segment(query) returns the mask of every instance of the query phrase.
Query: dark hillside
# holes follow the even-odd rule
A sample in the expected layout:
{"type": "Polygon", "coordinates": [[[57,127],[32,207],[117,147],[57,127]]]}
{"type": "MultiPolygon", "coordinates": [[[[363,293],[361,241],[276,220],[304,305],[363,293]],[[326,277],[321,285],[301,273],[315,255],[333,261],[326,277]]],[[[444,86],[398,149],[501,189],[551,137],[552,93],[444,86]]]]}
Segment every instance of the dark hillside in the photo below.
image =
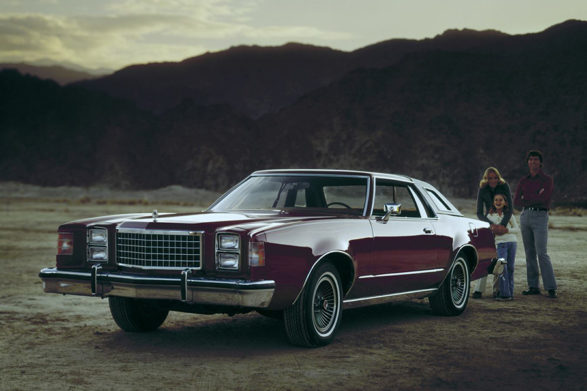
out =
{"type": "Polygon", "coordinates": [[[38,77],[42,79],[50,79],[61,85],[69,84],[76,81],[94,78],[96,76],[85,72],[69,69],[65,67],[56,65],[50,66],[41,66],[22,63],[0,63],[0,70],[5,69],[14,69],[23,74],[27,74],[38,77]]]}
{"type": "Polygon", "coordinates": [[[139,112],[129,103],[76,87],[61,87],[54,82],[42,80],[31,76],[23,76],[13,70],[0,71],[0,164],[3,180],[23,181],[43,185],[77,184],[86,185],[103,182],[126,186],[132,176],[140,183],[141,174],[136,165],[142,158],[143,152],[147,147],[152,119],[148,113],[139,112]]]}
{"type": "Polygon", "coordinates": [[[587,66],[587,58],[564,71],[546,66],[527,68],[522,60],[508,61],[483,55],[446,53],[440,52],[410,57],[396,66],[382,70],[366,70],[354,72],[339,82],[308,96],[274,116],[267,116],[265,127],[274,128],[281,124],[281,139],[291,140],[291,152],[285,159],[299,166],[336,167],[350,167],[399,172],[428,179],[462,197],[474,194],[480,171],[488,165],[497,165],[511,182],[517,180],[525,171],[523,156],[528,148],[543,149],[548,157],[547,170],[555,174],[562,198],[570,198],[586,189],[586,181],[576,173],[587,168],[587,158],[584,153],[587,142],[587,74],[580,69],[587,66]],[[430,73],[429,64],[434,64],[436,71],[430,73]]]}
{"type": "Polygon", "coordinates": [[[408,54],[436,50],[464,50],[497,42],[509,36],[494,31],[450,30],[434,38],[420,41],[395,39],[378,43],[349,53],[322,47],[292,43],[277,47],[240,46],[187,59],[181,62],[157,63],[131,66],[104,77],[75,83],[90,89],[105,92],[113,96],[133,100],[139,107],[160,113],[177,105],[184,99],[188,99],[200,105],[229,104],[237,111],[255,118],[267,113],[276,112],[311,91],[334,82],[353,69],[386,67],[394,64],[408,54]]]}
{"type": "Polygon", "coordinates": [[[289,44],[279,47],[238,46],[218,53],[209,53],[177,63],[162,63],[131,66],[106,77],[77,83],[87,88],[106,92],[111,95],[135,101],[141,107],[158,112],[171,108],[188,99],[200,105],[221,104],[230,104],[236,110],[255,117],[269,111],[273,111],[292,102],[307,91],[326,84],[332,80],[334,75],[339,76],[351,69],[344,59],[349,54],[331,49],[297,44],[289,44]]]}
{"type": "Polygon", "coordinates": [[[106,183],[120,187],[147,188],[177,184],[223,191],[254,169],[296,167],[362,169],[402,173],[430,181],[451,195],[474,198],[482,169],[490,165],[497,166],[512,185],[527,171],[523,156],[529,148],[543,149],[546,159],[545,171],[555,175],[555,203],[587,202],[587,154],[587,22],[569,21],[536,34],[509,36],[493,32],[450,31],[429,41],[397,41],[377,44],[364,51],[374,58],[379,47],[403,47],[391,65],[383,67],[361,67],[342,71],[358,57],[348,53],[292,44],[277,48],[241,47],[193,58],[180,63],[142,65],[123,70],[92,85],[66,86],[5,70],[0,72],[0,179],[50,185],[69,184],[85,185],[106,183]],[[133,98],[141,96],[143,104],[156,96],[166,98],[170,107],[157,113],[146,109],[133,98]],[[113,97],[93,87],[107,84],[129,93],[126,99],[113,97]],[[195,99],[177,94],[177,88],[204,90],[195,99]],[[246,113],[250,108],[267,113],[257,118],[246,113]],[[168,79],[170,69],[174,69],[176,79],[168,79]],[[341,64],[332,67],[332,59],[339,59],[341,64]],[[438,48],[446,40],[453,46],[438,48]],[[427,48],[414,51],[414,45],[427,48]]]}

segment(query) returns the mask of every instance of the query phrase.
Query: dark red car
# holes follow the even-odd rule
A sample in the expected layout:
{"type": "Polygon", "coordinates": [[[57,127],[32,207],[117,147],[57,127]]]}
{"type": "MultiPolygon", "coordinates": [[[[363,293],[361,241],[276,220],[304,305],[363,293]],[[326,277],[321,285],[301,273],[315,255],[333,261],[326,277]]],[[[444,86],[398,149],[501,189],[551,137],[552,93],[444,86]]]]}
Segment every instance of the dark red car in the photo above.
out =
{"type": "Polygon", "coordinates": [[[486,267],[496,255],[493,236],[487,223],[464,217],[434,186],[405,176],[367,172],[328,170],[268,170],[255,172],[225,194],[204,212],[189,214],[166,214],[116,215],[71,222],[58,227],[57,268],[44,268],[40,273],[45,292],[103,297],[108,297],[113,320],[125,331],[149,331],[157,329],[165,320],[170,310],[197,313],[240,313],[255,310],[263,314],[282,317],[290,343],[306,346],[324,345],[331,342],[340,323],[343,309],[397,300],[428,297],[434,313],[456,316],[464,311],[468,302],[470,280],[486,274],[486,267]]]}

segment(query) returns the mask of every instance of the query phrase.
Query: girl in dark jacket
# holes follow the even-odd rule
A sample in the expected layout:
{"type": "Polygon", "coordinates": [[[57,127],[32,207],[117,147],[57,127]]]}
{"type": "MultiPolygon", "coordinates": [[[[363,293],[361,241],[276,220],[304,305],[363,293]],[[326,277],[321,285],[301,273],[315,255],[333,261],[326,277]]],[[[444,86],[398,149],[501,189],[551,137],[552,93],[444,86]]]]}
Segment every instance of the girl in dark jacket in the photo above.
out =
{"type": "MultiPolygon", "coordinates": [[[[512,216],[513,208],[509,208],[505,211],[499,224],[495,224],[487,218],[487,214],[492,207],[495,194],[499,193],[505,196],[507,205],[513,205],[511,193],[509,186],[495,167],[488,167],[485,171],[479,186],[479,190],[477,198],[477,219],[490,223],[493,233],[499,235],[507,232],[507,225],[512,216]]],[[[486,285],[486,276],[477,281],[472,298],[481,298],[486,285]]]]}

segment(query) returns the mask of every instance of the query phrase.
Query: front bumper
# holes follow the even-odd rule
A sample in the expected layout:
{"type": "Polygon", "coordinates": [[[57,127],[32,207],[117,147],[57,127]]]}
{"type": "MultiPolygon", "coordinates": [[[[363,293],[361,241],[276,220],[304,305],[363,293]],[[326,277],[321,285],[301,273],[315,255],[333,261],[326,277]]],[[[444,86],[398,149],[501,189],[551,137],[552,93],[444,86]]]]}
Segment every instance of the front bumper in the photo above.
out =
{"type": "Polygon", "coordinates": [[[154,277],[116,272],[105,272],[97,265],[92,268],[91,272],[60,270],[56,268],[45,268],[40,271],[39,276],[43,282],[43,288],[45,292],[100,297],[115,296],[135,298],[177,300],[188,303],[230,306],[249,308],[268,308],[274,293],[275,281],[251,281],[231,279],[214,279],[191,276],[191,272],[187,269],[178,277],[154,277]]]}

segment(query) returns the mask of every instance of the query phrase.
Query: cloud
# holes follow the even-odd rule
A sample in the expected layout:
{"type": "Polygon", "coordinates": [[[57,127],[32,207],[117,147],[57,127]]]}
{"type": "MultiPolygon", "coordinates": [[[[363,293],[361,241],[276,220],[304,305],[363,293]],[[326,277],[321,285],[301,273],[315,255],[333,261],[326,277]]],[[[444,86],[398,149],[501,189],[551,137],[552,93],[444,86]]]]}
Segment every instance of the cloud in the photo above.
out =
{"type": "Polygon", "coordinates": [[[196,23],[190,18],[180,15],[148,15],[57,17],[44,15],[0,16],[0,61],[33,61],[44,58],[70,61],[90,67],[116,67],[139,61],[153,61],[159,59],[164,55],[170,56],[165,59],[177,60],[187,57],[205,49],[191,42],[187,38],[208,37],[227,35],[226,28],[219,29],[206,23],[196,23]]]}
{"type": "Polygon", "coordinates": [[[236,44],[252,43],[264,45],[273,45],[293,41],[313,41],[342,40],[350,38],[349,34],[332,31],[325,31],[314,27],[301,25],[279,26],[255,26],[249,18],[259,4],[259,0],[202,0],[198,1],[184,0],[125,0],[96,2],[92,3],[93,8],[83,9],[79,3],[62,0],[53,0],[52,14],[40,9],[35,13],[24,13],[19,9],[20,13],[0,14],[0,62],[15,61],[33,62],[42,59],[52,59],[58,62],[72,62],[91,68],[105,67],[116,68],[135,63],[158,61],[178,61],[211,50],[220,50],[236,44]]]}
{"type": "Polygon", "coordinates": [[[309,26],[265,26],[267,27],[253,28],[245,27],[243,33],[249,38],[278,38],[289,39],[294,37],[297,39],[318,39],[327,41],[332,40],[340,40],[351,39],[353,35],[345,32],[327,31],[309,26]]]}
{"type": "Polygon", "coordinates": [[[0,53],[2,57],[7,57],[25,54],[27,58],[31,53],[41,53],[54,55],[63,54],[64,48],[61,44],[61,37],[68,32],[67,26],[57,19],[49,17],[25,16],[21,17],[0,17],[0,53]]]}

